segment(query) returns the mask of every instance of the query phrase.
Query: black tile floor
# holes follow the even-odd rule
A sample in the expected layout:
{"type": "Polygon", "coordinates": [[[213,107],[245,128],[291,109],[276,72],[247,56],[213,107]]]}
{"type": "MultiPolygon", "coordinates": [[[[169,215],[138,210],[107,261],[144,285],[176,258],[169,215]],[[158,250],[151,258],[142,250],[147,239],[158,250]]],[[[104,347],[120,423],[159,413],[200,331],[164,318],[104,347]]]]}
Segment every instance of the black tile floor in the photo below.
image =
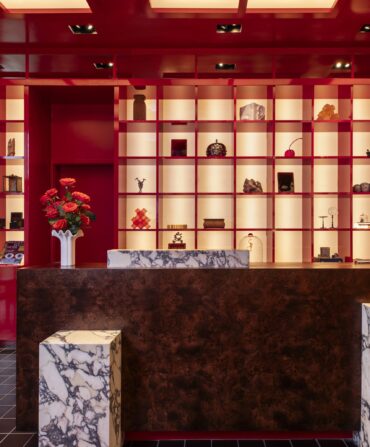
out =
{"type": "MultiPolygon", "coordinates": [[[[16,361],[15,352],[15,345],[9,344],[3,347],[0,343],[0,447],[38,447],[37,436],[35,433],[20,433],[15,431],[15,377],[16,373],[15,368],[16,361]]],[[[272,440],[178,440],[126,441],[123,447],[355,447],[351,440],[347,439],[326,439],[282,440],[272,440]]]]}

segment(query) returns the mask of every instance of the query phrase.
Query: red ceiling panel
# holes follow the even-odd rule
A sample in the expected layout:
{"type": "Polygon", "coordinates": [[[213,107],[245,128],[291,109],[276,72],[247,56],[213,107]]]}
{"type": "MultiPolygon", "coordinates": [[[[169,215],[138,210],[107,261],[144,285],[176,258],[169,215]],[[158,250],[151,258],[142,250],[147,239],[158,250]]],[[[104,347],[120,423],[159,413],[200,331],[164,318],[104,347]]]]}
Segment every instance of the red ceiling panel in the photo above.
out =
{"type": "Polygon", "coordinates": [[[0,53],[13,54],[27,52],[44,56],[32,56],[30,69],[33,75],[64,73],[71,76],[77,72],[81,76],[108,77],[107,73],[99,74],[91,70],[89,55],[93,54],[104,56],[119,53],[118,75],[123,76],[130,73],[134,76],[170,76],[170,74],[193,73],[195,65],[194,55],[198,55],[198,72],[214,74],[214,54],[233,55],[229,58],[241,57],[235,74],[262,77],[271,72],[271,53],[277,54],[276,73],[316,76],[327,71],[330,60],[326,61],[325,54],[341,55],[353,51],[363,55],[369,52],[370,34],[359,33],[360,26],[370,21],[370,0],[339,0],[332,12],[328,13],[305,14],[301,13],[277,14],[267,13],[255,14],[242,12],[237,14],[160,14],[151,9],[148,0],[88,0],[93,14],[50,14],[10,15],[0,11],[0,53]],[[68,24],[95,23],[98,34],[85,36],[73,35],[68,28],[68,24]],[[243,24],[243,32],[239,34],[217,34],[215,28],[217,23],[230,23],[235,22],[243,24]],[[290,56],[293,46],[293,54],[301,54],[301,61],[294,56],[290,56]],[[324,55],[324,63],[320,62],[320,54],[324,55]],[[53,53],[59,57],[52,58],[53,53]]]}

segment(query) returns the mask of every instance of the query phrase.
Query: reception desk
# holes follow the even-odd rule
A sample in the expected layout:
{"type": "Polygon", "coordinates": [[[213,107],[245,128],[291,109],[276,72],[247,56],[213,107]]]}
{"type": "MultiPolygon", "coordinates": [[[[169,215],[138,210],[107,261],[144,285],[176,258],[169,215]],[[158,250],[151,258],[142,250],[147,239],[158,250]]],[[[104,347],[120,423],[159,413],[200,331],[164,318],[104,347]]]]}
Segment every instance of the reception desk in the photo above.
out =
{"type": "Polygon", "coordinates": [[[125,431],[346,431],[359,430],[360,423],[361,302],[370,302],[370,270],[364,265],[295,265],[265,265],[248,269],[230,269],[208,270],[194,269],[164,270],[140,269],[136,270],[108,269],[100,265],[68,269],[50,268],[25,268],[18,271],[17,375],[17,429],[33,431],[37,428],[38,366],[38,343],[58,330],[79,329],[122,329],[123,389],[123,427],[125,431]]]}

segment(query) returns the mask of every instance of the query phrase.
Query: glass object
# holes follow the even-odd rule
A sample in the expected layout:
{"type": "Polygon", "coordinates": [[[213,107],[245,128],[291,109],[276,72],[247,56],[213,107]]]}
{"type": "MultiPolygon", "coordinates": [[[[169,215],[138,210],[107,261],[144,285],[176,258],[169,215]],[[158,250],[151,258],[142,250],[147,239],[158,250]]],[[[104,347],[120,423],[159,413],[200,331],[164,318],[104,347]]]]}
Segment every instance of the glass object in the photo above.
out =
{"type": "Polygon", "coordinates": [[[259,263],[263,262],[263,244],[260,238],[259,238],[252,233],[248,233],[248,235],[244,237],[240,240],[238,250],[248,250],[250,258],[250,263],[259,263]]]}

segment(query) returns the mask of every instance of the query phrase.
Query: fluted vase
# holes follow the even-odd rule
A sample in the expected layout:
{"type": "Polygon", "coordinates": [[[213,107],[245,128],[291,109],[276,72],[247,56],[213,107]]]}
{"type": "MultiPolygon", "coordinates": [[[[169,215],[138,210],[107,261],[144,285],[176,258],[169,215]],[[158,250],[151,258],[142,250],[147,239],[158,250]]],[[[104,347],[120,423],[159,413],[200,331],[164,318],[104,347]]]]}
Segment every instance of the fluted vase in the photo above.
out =
{"type": "Polygon", "coordinates": [[[52,235],[60,240],[60,263],[61,267],[71,267],[75,265],[75,247],[77,239],[84,236],[83,230],[79,230],[76,234],[72,234],[70,230],[65,231],[59,230],[60,231],[52,230],[52,235]]]}

